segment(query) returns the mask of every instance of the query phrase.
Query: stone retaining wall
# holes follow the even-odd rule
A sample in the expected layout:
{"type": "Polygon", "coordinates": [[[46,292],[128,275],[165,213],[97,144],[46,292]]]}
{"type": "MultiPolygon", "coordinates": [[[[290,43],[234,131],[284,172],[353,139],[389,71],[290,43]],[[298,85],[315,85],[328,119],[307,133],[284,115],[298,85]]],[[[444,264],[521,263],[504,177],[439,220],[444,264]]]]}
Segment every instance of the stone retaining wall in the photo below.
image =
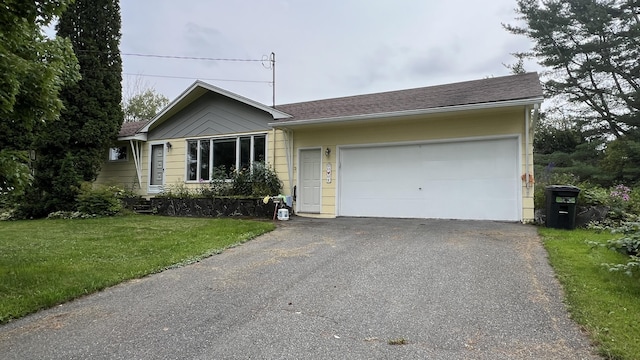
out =
{"type": "Polygon", "coordinates": [[[151,198],[151,210],[156,214],[170,216],[201,217],[244,217],[271,218],[273,217],[275,205],[271,200],[265,205],[262,199],[230,198],[192,198],[188,199],[168,198],[151,198]]]}

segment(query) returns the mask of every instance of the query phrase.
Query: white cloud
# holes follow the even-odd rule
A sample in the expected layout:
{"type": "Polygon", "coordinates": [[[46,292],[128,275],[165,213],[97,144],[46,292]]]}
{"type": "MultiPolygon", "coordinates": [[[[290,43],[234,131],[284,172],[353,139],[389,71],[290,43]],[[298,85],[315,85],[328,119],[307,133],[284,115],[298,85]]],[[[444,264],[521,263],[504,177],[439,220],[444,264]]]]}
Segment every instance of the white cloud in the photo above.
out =
{"type": "MultiPolygon", "coordinates": [[[[508,74],[503,62],[513,63],[510,52],[526,50],[530,45],[526,39],[517,37],[503,30],[501,23],[515,23],[514,0],[496,0],[489,2],[462,0],[439,1],[435,0],[416,1],[410,0],[368,1],[360,0],[292,1],[241,0],[232,2],[219,0],[126,0],[121,3],[123,24],[122,52],[225,58],[244,58],[259,59],[272,51],[276,52],[277,102],[282,103],[431,85],[508,74]]],[[[142,58],[123,56],[125,72],[216,79],[270,81],[272,73],[259,62],[215,62],[142,58]]],[[[267,104],[271,103],[271,86],[263,83],[209,81],[215,85],[267,104]]],[[[178,96],[194,79],[149,78],[158,91],[171,98],[178,96]]]]}

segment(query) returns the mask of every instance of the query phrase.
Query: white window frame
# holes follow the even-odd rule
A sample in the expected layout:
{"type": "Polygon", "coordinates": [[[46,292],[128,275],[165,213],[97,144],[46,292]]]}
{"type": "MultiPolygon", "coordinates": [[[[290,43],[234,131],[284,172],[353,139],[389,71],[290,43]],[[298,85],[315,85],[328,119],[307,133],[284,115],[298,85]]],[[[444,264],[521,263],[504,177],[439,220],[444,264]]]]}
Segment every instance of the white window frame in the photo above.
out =
{"type": "Polygon", "coordinates": [[[129,150],[128,146],[124,146],[110,147],[108,153],[108,162],[127,162],[129,159],[129,150]],[[116,155],[120,150],[121,149],[125,149],[125,154],[124,158],[120,159],[116,157],[118,156],[113,157],[113,155],[116,155]]]}
{"type": "Polygon", "coordinates": [[[236,169],[240,168],[241,156],[241,138],[250,138],[250,166],[254,165],[255,145],[255,137],[265,136],[265,162],[268,151],[268,133],[265,132],[255,133],[242,134],[231,136],[223,136],[200,138],[186,139],[185,166],[185,183],[199,183],[202,178],[200,170],[201,158],[201,141],[209,141],[209,180],[204,181],[211,181],[211,174],[213,167],[213,156],[214,152],[213,147],[215,141],[226,140],[235,140],[235,167],[236,169]],[[189,154],[190,150],[189,143],[197,140],[196,161],[196,179],[189,179],[189,154]]]}

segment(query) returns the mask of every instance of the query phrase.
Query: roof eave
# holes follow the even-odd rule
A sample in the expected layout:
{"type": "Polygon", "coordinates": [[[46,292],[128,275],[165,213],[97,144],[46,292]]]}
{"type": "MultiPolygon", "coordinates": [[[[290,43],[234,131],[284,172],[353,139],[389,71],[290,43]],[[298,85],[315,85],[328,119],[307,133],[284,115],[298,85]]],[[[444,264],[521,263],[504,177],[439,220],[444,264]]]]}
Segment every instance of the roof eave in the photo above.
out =
{"type": "Polygon", "coordinates": [[[431,108],[379,113],[355,115],[340,117],[325,118],[313,119],[295,120],[280,122],[272,122],[267,124],[275,128],[285,128],[293,126],[297,126],[317,124],[323,124],[367,120],[372,120],[393,117],[400,117],[435,114],[451,112],[481,110],[496,108],[541,104],[545,98],[539,97],[511,100],[492,102],[473,104],[449,106],[431,108]]]}
{"type": "Polygon", "coordinates": [[[147,141],[147,133],[136,133],[138,134],[127,136],[120,136],[118,137],[118,141],[138,140],[139,141],[147,141]]]}

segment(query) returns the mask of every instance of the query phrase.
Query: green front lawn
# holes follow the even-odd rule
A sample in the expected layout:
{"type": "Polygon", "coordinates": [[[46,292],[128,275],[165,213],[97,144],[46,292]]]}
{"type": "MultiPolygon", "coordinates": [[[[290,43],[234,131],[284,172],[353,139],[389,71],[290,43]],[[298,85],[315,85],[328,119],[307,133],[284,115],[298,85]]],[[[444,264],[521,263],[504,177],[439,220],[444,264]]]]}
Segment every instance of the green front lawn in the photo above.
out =
{"type": "Polygon", "coordinates": [[[158,272],[171,266],[189,263],[219,252],[228,247],[248,240],[273,229],[274,225],[268,222],[228,219],[180,218],[132,215],[127,216],[78,220],[52,220],[0,221],[0,323],[94,292],[127,280],[158,272]]]}
{"type": "Polygon", "coordinates": [[[607,232],[597,233],[593,231],[580,229],[571,231],[541,228],[539,232],[542,236],[552,265],[565,290],[566,302],[573,319],[589,332],[592,340],[599,348],[600,354],[609,359],[640,359],[640,277],[637,273],[631,277],[619,272],[612,272],[600,264],[622,262],[625,257],[613,251],[600,247],[592,248],[584,241],[597,241],[603,243],[610,239],[618,237],[607,232]]]}

